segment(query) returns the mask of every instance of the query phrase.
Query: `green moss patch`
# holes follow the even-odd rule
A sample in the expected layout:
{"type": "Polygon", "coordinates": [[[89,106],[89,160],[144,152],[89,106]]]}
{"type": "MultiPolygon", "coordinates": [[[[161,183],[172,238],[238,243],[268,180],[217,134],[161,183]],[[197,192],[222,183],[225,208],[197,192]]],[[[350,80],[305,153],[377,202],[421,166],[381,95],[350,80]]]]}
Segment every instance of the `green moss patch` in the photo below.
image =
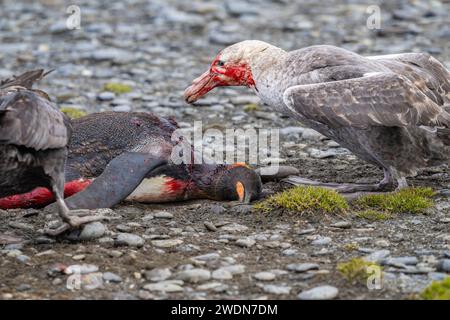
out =
{"type": "MultiPolygon", "coordinates": [[[[431,188],[406,188],[399,191],[385,194],[366,195],[354,201],[354,205],[361,209],[366,211],[363,215],[373,216],[376,217],[377,215],[373,215],[366,209],[378,210],[388,214],[403,213],[422,213],[427,209],[433,206],[434,202],[432,198],[435,194],[431,188]]],[[[383,217],[378,214],[378,218],[383,217]]]]}
{"type": "Polygon", "coordinates": [[[391,218],[392,216],[388,213],[371,209],[365,209],[367,210],[363,210],[356,213],[356,217],[363,218],[370,221],[378,221],[387,220],[391,218]]]}
{"type": "Polygon", "coordinates": [[[381,268],[379,265],[372,262],[369,262],[361,258],[354,258],[346,262],[338,263],[337,268],[338,272],[347,280],[352,283],[357,283],[366,284],[368,277],[372,275],[372,272],[369,272],[368,267],[375,266],[381,268]]]}
{"type": "Polygon", "coordinates": [[[259,108],[257,104],[251,103],[253,104],[248,104],[244,106],[244,111],[247,112],[255,111],[259,110],[259,108]]]}
{"type": "Polygon", "coordinates": [[[107,91],[113,92],[119,95],[120,94],[128,93],[132,91],[132,87],[128,85],[120,83],[112,82],[108,83],[107,82],[104,86],[104,90],[107,91]]]}
{"type": "Polygon", "coordinates": [[[344,213],[349,209],[349,205],[343,196],[332,190],[318,187],[310,187],[298,186],[280,193],[273,195],[259,203],[254,205],[254,209],[267,213],[279,208],[287,210],[291,212],[312,214],[317,213],[344,213]]]}
{"type": "Polygon", "coordinates": [[[88,114],[87,113],[86,111],[75,108],[69,107],[62,107],[60,110],[70,118],[72,119],[76,119],[84,116],[88,114]]]}
{"type": "Polygon", "coordinates": [[[426,288],[421,292],[420,296],[422,299],[429,300],[450,300],[450,277],[448,277],[443,280],[439,281],[434,281],[426,288]]]}

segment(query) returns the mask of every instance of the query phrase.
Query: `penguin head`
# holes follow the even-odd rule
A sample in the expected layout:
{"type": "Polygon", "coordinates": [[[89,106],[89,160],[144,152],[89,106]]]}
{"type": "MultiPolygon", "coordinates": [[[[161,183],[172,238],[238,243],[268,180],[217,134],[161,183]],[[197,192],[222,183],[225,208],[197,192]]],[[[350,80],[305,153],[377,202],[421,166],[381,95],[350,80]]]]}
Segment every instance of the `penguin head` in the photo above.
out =
{"type": "Polygon", "coordinates": [[[215,200],[229,200],[233,201],[237,200],[241,202],[248,203],[259,198],[261,194],[262,186],[261,178],[254,170],[242,163],[225,166],[221,166],[217,173],[213,176],[212,183],[212,195],[215,200]]]}

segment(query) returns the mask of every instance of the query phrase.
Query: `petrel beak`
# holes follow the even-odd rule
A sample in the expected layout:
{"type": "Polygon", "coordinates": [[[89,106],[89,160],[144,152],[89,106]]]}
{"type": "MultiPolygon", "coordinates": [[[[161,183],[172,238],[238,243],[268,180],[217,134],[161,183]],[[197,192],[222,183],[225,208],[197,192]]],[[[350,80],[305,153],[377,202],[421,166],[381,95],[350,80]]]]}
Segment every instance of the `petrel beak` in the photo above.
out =
{"type": "Polygon", "coordinates": [[[214,88],[219,85],[216,75],[208,70],[208,71],[203,74],[199,77],[194,80],[191,85],[185,90],[184,94],[184,98],[187,103],[193,103],[214,88]]]}

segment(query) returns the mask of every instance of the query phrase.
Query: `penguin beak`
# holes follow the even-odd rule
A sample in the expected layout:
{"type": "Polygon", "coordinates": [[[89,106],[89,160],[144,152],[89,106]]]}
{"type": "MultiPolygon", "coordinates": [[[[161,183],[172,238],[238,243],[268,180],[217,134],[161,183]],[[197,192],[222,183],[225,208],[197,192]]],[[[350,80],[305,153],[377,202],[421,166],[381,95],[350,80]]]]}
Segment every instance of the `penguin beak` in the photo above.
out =
{"type": "Polygon", "coordinates": [[[246,203],[250,203],[251,199],[251,194],[247,192],[243,184],[240,181],[236,183],[236,189],[239,199],[240,202],[246,203]]]}

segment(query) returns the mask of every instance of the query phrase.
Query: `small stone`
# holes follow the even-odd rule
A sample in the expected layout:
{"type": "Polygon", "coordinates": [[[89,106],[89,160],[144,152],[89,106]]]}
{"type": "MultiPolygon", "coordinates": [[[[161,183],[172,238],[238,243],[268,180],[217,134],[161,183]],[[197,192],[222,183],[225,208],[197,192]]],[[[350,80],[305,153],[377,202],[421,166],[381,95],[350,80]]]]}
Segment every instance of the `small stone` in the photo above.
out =
{"type": "Polygon", "coordinates": [[[165,240],[155,240],[151,241],[151,244],[156,247],[162,248],[166,248],[173,247],[179,245],[183,243],[183,240],[179,239],[169,239],[165,240]]]}
{"type": "Polygon", "coordinates": [[[335,223],[331,225],[331,227],[344,229],[348,229],[352,226],[350,222],[346,221],[341,221],[336,223],[335,223]]]}
{"type": "Polygon", "coordinates": [[[100,238],[101,237],[105,234],[106,230],[106,226],[102,223],[97,221],[98,222],[93,222],[85,225],[78,237],[78,240],[83,241],[91,240],[100,238]]]}
{"type": "Polygon", "coordinates": [[[304,291],[297,295],[300,300],[328,300],[333,299],[337,296],[339,292],[337,288],[332,286],[326,285],[317,287],[304,291]]]}
{"type": "Polygon", "coordinates": [[[286,256],[293,256],[297,254],[298,252],[298,250],[296,249],[286,249],[282,251],[282,254],[286,256]]]}
{"type": "Polygon", "coordinates": [[[229,265],[231,266],[226,266],[222,267],[219,269],[217,270],[225,270],[229,272],[233,275],[241,274],[245,272],[245,266],[243,265],[229,265]]]}
{"type": "Polygon", "coordinates": [[[147,221],[149,221],[154,219],[154,217],[152,214],[148,214],[146,215],[141,219],[146,222],[147,221]]]}
{"type": "Polygon", "coordinates": [[[74,260],[84,260],[86,256],[82,254],[78,255],[75,255],[71,258],[74,260]]]}
{"type": "Polygon", "coordinates": [[[286,286],[277,285],[267,284],[269,285],[264,285],[263,288],[264,292],[272,294],[281,295],[285,295],[290,294],[291,288],[292,287],[286,286]]]}
{"type": "Polygon", "coordinates": [[[225,225],[220,228],[221,231],[234,232],[243,232],[248,230],[248,227],[240,224],[234,223],[229,224],[225,225]]]}
{"type": "Polygon", "coordinates": [[[383,249],[385,250],[378,250],[373,252],[368,255],[365,256],[364,259],[365,260],[369,262],[379,263],[390,255],[390,252],[391,251],[383,249]]]}
{"type": "Polygon", "coordinates": [[[145,240],[141,237],[135,234],[127,233],[119,233],[115,241],[116,246],[117,245],[122,245],[136,247],[141,247],[145,244],[145,240]]]}
{"type": "Polygon", "coordinates": [[[218,215],[222,214],[226,212],[226,209],[222,206],[218,205],[214,205],[212,206],[211,206],[210,210],[212,214],[217,215],[218,215]]]}
{"type": "Polygon", "coordinates": [[[450,274],[450,259],[443,259],[439,261],[437,265],[437,269],[438,271],[442,271],[449,272],[450,274]]]}
{"type": "Polygon", "coordinates": [[[145,272],[145,278],[150,281],[156,282],[165,280],[169,278],[172,274],[172,273],[169,268],[156,268],[145,272]]]}
{"type": "Polygon", "coordinates": [[[389,265],[393,266],[404,265],[415,265],[418,263],[418,259],[416,257],[412,256],[407,256],[405,257],[394,257],[386,259],[380,262],[381,265],[389,265]]]}
{"type": "Polygon", "coordinates": [[[216,289],[222,286],[223,286],[223,284],[219,282],[210,282],[197,286],[197,288],[196,289],[200,291],[207,290],[211,290],[216,289]]]}
{"type": "Polygon", "coordinates": [[[233,275],[228,271],[224,269],[220,268],[212,272],[212,278],[218,280],[229,280],[233,278],[233,275]]]}
{"type": "Polygon", "coordinates": [[[271,281],[275,279],[276,277],[276,275],[271,272],[261,272],[254,274],[253,277],[258,280],[263,281],[271,281]]]}
{"type": "Polygon", "coordinates": [[[115,94],[112,92],[106,91],[98,94],[97,98],[101,101],[110,101],[114,99],[115,98],[115,94]]]}
{"type": "Polygon", "coordinates": [[[119,283],[122,282],[122,278],[118,275],[114,273],[110,272],[107,272],[103,273],[103,280],[107,282],[119,283]]]}
{"type": "Polygon", "coordinates": [[[324,237],[320,236],[311,242],[312,245],[322,246],[320,245],[327,245],[331,243],[332,241],[333,240],[329,237],[324,237]]]}
{"type": "Polygon", "coordinates": [[[317,230],[313,229],[315,228],[307,228],[309,229],[304,229],[299,231],[297,234],[300,235],[304,235],[312,233],[317,230]]]}
{"type": "Polygon", "coordinates": [[[287,265],[287,269],[291,271],[294,271],[300,273],[305,272],[309,270],[315,270],[319,269],[319,265],[315,263],[293,263],[295,264],[291,264],[287,265]]]}
{"type": "Polygon", "coordinates": [[[204,221],[204,226],[205,226],[207,230],[214,232],[217,231],[217,227],[211,222],[207,221],[205,223],[204,221]]]}
{"type": "Polygon", "coordinates": [[[179,272],[176,276],[176,279],[185,281],[193,283],[196,283],[206,281],[210,279],[211,277],[211,273],[209,270],[203,269],[191,269],[183,271],[179,272]]]}
{"type": "Polygon", "coordinates": [[[280,180],[287,177],[291,175],[297,175],[300,173],[298,169],[294,167],[290,166],[286,166],[280,165],[281,166],[273,167],[264,167],[256,169],[255,172],[260,175],[261,178],[263,182],[273,181],[280,180]],[[276,170],[273,169],[275,168],[276,170]]]}
{"type": "Polygon", "coordinates": [[[181,292],[185,290],[180,286],[184,283],[181,281],[179,282],[171,280],[167,280],[169,281],[163,281],[155,283],[145,285],[143,289],[150,291],[157,291],[165,293],[165,292],[170,293],[177,292],[181,292]]]}
{"type": "Polygon", "coordinates": [[[172,219],[173,218],[173,214],[169,212],[165,211],[161,211],[157,212],[153,214],[154,218],[168,219],[172,219]]]}
{"type": "Polygon", "coordinates": [[[239,247],[244,247],[249,248],[253,246],[256,242],[255,240],[247,238],[243,238],[245,239],[239,239],[236,241],[236,245],[241,246],[239,247]]]}
{"type": "Polygon", "coordinates": [[[213,252],[213,253],[206,254],[194,257],[193,258],[194,260],[205,261],[209,261],[216,260],[220,258],[220,255],[217,253],[213,252]]]}
{"type": "Polygon", "coordinates": [[[94,273],[98,271],[99,270],[98,266],[90,264],[82,264],[80,265],[71,265],[64,269],[63,270],[64,273],[69,275],[74,274],[83,274],[94,273]]]}

